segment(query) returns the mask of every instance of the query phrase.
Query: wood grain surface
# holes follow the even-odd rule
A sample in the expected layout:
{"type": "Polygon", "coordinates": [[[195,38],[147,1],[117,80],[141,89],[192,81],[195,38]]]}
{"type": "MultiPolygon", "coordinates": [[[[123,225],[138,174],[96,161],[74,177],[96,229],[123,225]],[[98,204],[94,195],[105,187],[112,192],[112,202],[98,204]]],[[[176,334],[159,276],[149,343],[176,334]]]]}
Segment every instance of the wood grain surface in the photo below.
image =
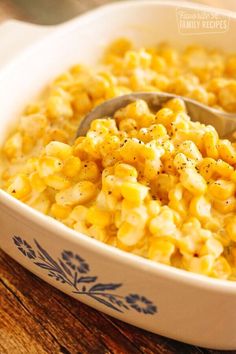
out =
{"type": "MultiPolygon", "coordinates": [[[[203,349],[177,342],[139,329],[105,315],[65,295],[42,281],[30,273],[6,255],[0,251],[0,354],[75,354],[79,353],[84,354],[138,354],[142,353],[149,354],[155,353],[166,354],[214,354],[223,352],[203,349]]],[[[33,14],[23,10],[18,6],[34,0],[16,1],[0,0],[0,20],[12,17],[22,19],[29,19],[34,20],[33,14]]],[[[83,12],[98,5],[111,2],[107,0],[77,0],[77,13],[83,12]]],[[[231,351],[226,353],[236,353],[231,351]]]]}
{"type": "Polygon", "coordinates": [[[105,315],[69,297],[37,278],[0,251],[0,354],[52,354],[57,353],[70,354],[111,354],[149,354],[154,353],[167,354],[212,354],[220,352],[198,348],[146,332],[105,315]]]}

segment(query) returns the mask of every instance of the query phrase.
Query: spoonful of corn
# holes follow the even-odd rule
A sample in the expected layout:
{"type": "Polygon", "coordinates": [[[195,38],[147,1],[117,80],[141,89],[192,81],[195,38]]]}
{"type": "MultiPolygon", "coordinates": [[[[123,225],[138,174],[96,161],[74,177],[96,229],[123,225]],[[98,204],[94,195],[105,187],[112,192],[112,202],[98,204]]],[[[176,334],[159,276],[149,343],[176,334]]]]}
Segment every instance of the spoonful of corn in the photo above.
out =
{"type": "Polygon", "coordinates": [[[233,134],[236,130],[236,115],[229,113],[221,112],[208,107],[192,99],[177,96],[173,94],[150,92],[139,92],[120,96],[106,101],[94,109],[87,115],[85,117],[81,123],[77,132],[77,137],[86,135],[87,132],[93,120],[106,117],[113,117],[114,113],[118,110],[137,100],[144,100],[148,104],[149,108],[156,112],[168,101],[175,98],[181,98],[184,102],[186,106],[186,110],[192,121],[197,121],[206,125],[212,125],[217,131],[221,138],[233,139],[233,134]]]}

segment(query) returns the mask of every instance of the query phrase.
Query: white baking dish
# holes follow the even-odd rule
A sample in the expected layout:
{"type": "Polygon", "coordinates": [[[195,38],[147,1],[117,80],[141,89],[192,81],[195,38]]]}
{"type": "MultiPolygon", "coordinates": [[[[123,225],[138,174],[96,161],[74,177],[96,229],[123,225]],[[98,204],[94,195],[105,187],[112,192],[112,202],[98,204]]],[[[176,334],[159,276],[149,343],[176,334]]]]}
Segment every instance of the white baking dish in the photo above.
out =
{"type": "MultiPolygon", "coordinates": [[[[74,231],[53,219],[39,213],[0,190],[0,204],[1,248],[22,265],[52,285],[73,297],[93,307],[119,319],[150,331],[175,339],[200,346],[221,349],[236,349],[235,325],[236,321],[236,283],[212,279],[152,262],[108,246],[74,231]]],[[[50,80],[69,66],[77,62],[86,62],[91,64],[98,59],[105,45],[114,38],[122,35],[133,39],[138,45],[154,43],[165,40],[182,46],[188,43],[195,42],[231,50],[236,36],[236,15],[225,10],[224,14],[230,18],[228,31],[220,33],[210,34],[197,33],[193,36],[179,34],[176,18],[176,9],[204,9],[208,14],[212,13],[212,9],[185,3],[166,1],[134,1],[117,3],[103,7],[53,29],[44,28],[13,22],[0,27],[0,55],[2,67],[0,73],[0,144],[26,104],[43,89],[50,80]],[[21,51],[19,43],[25,47],[40,36],[44,37],[28,48],[21,51]],[[51,32],[45,37],[47,31],[51,32]]],[[[215,10],[219,15],[223,10],[215,10]]]]}

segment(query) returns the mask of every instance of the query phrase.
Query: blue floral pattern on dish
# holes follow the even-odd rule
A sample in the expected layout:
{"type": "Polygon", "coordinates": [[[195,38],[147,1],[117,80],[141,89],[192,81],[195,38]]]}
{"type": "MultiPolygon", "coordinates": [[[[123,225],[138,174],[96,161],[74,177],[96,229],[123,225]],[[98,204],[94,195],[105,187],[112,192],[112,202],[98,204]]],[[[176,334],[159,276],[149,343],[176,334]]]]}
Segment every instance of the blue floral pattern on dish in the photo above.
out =
{"type": "Polygon", "coordinates": [[[22,254],[30,259],[35,259],[36,257],[35,253],[31,246],[24,240],[23,240],[18,236],[14,236],[14,242],[15,244],[18,248],[22,254]]]}
{"type": "Polygon", "coordinates": [[[115,293],[116,290],[122,287],[122,283],[100,283],[97,276],[91,276],[89,264],[79,255],[67,250],[63,250],[59,259],[56,262],[43,247],[34,239],[35,247],[33,247],[19,236],[14,236],[13,241],[20,252],[37,266],[47,271],[48,276],[63,284],[68,284],[72,289],[72,293],[89,297],[114,310],[122,313],[126,310],[133,310],[146,315],[153,315],[158,312],[157,306],[145,297],[137,294],[131,294],[124,296],[115,293]]]}

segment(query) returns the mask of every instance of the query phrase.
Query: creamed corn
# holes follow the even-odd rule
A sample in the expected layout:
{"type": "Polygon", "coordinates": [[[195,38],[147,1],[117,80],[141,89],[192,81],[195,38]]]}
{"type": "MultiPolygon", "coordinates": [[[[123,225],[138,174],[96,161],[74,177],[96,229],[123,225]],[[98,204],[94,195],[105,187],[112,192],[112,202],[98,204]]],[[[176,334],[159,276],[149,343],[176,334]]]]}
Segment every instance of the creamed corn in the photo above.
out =
{"type": "Polygon", "coordinates": [[[74,66],[67,72],[56,78],[49,88],[47,97],[29,105],[23,114],[16,129],[10,134],[3,147],[1,157],[2,162],[1,187],[14,197],[45,214],[57,219],[72,228],[108,244],[158,262],[217,278],[236,280],[236,144],[220,139],[215,128],[191,121],[182,99],[172,99],[157,112],[151,111],[145,101],[139,100],[117,111],[113,117],[94,120],[86,136],[75,139],[76,131],[80,120],[95,106],[110,98],[134,91],[164,91],[193,98],[207,105],[230,112],[236,112],[236,55],[227,55],[219,51],[190,46],[179,52],[165,44],[154,47],[135,50],[127,39],[118,39],[107,48],[102,65],[93,71],[81,65],[74,66]]]}

